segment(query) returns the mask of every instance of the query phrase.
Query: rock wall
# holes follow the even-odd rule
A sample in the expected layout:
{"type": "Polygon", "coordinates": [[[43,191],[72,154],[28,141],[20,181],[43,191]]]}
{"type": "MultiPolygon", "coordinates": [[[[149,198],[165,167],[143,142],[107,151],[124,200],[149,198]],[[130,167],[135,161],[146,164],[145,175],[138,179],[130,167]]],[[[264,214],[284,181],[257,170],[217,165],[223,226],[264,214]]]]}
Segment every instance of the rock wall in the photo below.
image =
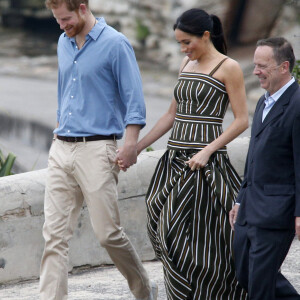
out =
{"type": "MultiPolygon", "coordinates": [[[[174,34],[172,28],[177,17],[184,11],[193,7],[199,7],[210,13],[218,15],[223,22],[224,29],[228,36],[231,43],[243,44],[255,44],[258,39],[273,35],[279,34],[285,36],[290,39],[295,47],[299,42],[299,35],[300,25],[299,21],[300,7],[300,0],[294,0],[173,0],[90,0],[90,7],[96,16],[104,16],[107,22],[118,30],[122,32],[128,37],[135,49],[138,57],[152,61],[167,66],[170,70],[177,71],[183,56],[180,52],[179,47],[174,39],[174,34]]],[[[45,10],[46,14],[37,14],[37,4],[42,5],[44,0],[27,0],[21,5],[27,9],[20,10],[20,3],[16,8],[18,13],[23,12],[27,18],[29,16],[51,17],[51,12],[45,10]]],[[[14,0],[0,0],[0,9],[7,6],[8,1],[12,4],[14,0]]],[[[11,22],[12,18],[7,17],[5,19],[7,24],[14,25],[16,21],[11,22]]],[[[299,45],[296,50],[297,56],[300,51],[299,45]]]]}

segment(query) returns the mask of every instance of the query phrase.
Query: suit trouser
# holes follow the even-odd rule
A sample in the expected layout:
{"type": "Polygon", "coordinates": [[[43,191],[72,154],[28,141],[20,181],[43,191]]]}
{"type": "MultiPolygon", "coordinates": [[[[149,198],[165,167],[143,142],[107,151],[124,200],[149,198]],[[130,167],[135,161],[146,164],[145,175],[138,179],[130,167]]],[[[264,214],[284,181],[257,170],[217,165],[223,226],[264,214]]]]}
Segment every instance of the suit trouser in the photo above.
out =
{"type": "Polygon", "coordinates": [[[68,243],[73,233],[84,199],[88,209],[93,229],[102,247],[106,249],[115,265],[127,280],[130,288],[135,297],[143,299],[149,295],[150,289],[148,276],[136,252],[120,224],[119,212],[117,202],[117,187],[118,167],[113,163],[116,156],[116,142],[112,140],[93,141],[76,143],[72,143],[55,140],[50,148],[44,207],[45,221],[43,229],[43,234],[45,241],[45,247],[41,263],[40,284],[40,294],[42,300],[67,300],[68,280],[68,243]]]}
{"type": "Polygon", "coordinates": [[[280,268],[288,252],[295,235],[294,230],[275,230],[259,228],[255,226],[251,226],[247,224],[243,226],[235,224],[234,243],[234,254],[236,271],[238,280],[248,293],[248,299],[253,300],[300,300],[300,296],[290,283],[280,272],[280,268]]]}

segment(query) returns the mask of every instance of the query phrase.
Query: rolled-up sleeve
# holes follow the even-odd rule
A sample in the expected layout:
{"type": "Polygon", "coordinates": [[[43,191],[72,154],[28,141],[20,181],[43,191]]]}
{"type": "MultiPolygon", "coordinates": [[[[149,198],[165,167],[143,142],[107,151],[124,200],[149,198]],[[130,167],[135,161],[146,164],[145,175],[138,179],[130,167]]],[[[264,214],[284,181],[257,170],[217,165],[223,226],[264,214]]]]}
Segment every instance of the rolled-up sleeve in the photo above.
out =
{"type": "Polygon", "coordinates": [[[130,124],[134,124],[141,125],[141,127],[144,127],[146,123],[146,111],[143,93],[141,76],[133,49],[129,42],[123,37],[116,46],[115,56],[112,63],[112,70],[116,81],[117,81],[120,98],[125,108],[125,116],[124,120],[125,126],[130,124]]]}

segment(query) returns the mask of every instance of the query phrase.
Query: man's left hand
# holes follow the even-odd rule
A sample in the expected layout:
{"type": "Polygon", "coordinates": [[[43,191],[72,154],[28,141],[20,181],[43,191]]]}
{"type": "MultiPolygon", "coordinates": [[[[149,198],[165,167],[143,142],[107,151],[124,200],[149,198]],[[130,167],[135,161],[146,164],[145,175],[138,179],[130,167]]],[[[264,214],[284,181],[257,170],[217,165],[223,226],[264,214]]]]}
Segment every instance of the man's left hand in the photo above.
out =
{"type": "Polygon", "coordinates": [[[300,217],[296,217],[295,220],[295,228],[296,234],[298,238],[299,242],[300,240],[300,217]]]}

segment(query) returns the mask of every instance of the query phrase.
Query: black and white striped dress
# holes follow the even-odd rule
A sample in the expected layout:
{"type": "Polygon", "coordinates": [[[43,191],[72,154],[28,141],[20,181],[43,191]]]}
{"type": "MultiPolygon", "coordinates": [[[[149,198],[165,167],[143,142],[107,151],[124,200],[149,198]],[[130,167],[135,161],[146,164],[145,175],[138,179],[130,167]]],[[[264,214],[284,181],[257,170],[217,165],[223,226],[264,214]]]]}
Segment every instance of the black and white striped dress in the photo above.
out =
{"type": "Polygon", "coordinates": [[[227,300],[246,299],[246,294],[236,281],[232,255],[232,241],[233,235],[229,222],[229,212],[234,205],[234,201],[240,186],[240,179],[230,162],[225,147],[214,153],[205,167],[197,171],[191,171],[185,162],[219,136],[222,132],[222,123],[228,104],[228,96],[224,84],[213,77],[213,73],[219,68],[223,60],[209,75],[183,72],[181,73],[174,92],[178,104],[176,117],[166,151],[157,166],[146,197],[148,220],[148,233],[157,256],[162,262],[164,267],[165,285],[168,299],[227,300]]]}

